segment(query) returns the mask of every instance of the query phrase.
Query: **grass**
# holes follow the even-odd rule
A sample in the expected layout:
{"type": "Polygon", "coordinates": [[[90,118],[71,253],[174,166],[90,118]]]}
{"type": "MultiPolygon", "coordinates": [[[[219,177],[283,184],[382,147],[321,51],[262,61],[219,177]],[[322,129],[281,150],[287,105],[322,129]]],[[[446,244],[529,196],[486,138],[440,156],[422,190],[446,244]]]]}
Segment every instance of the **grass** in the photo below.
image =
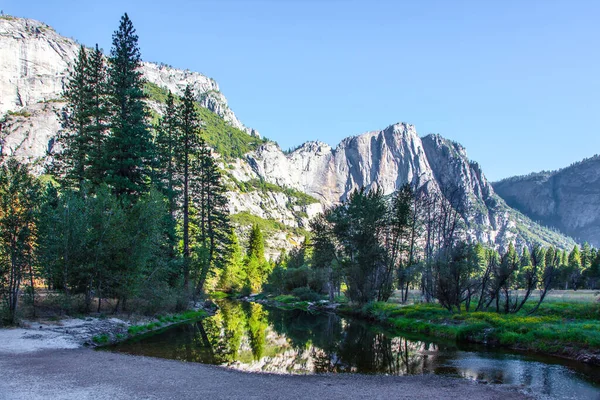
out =
{"type": "Polygon", "coordinates": [[[109,338],[108,334],[103,334],[101,335],[97,335],[92,338],[92,341],[97,344],[105,344],[109,342],[109,338]]]}
{"type": "Polygon", "coordinates": [[[135,336],[139,334],[149,332],[161,328],[166,325],[193,320],[201,319],[209,315],[203,310],[190,310],[179,314],[163,316],[157,316],[155,321],[145,324],[137,325],[133,325],[128,328],[128,334],[131,336],[135,336]]]}
{"type": "Polygon", "coordinates": [[[288,304],[295,303],[300,301],[300,299],[295,296],[291,295],[279,295],[274,298],[273,299],[273,300],[281,303],[288,304]]]}
{"type": "Polygon", "coordinates": [[[535,315],[527,316],[527,312],[534,304],[528,304],[523,311],[517,314],[500,314],[493,312],[473,312],[451,313],[437,304],[420,304],[401,306],[396,304],[375,302],[358,309],[345,307],[340,311],[380,322],[406,332],[411,332],[452,339],[458,342],[466,342],[496,345],[537,352],[567,356],[580,352],[600,352],[600,303],[577,303],[555,302],[544,303],[535,315]]]}
{"type": "Polygon", "coordinates": [[[212,291],[214,292],[210,293],[209,297],[213,299],[222,299],[231,297],[231,294],[220,291],[212,291]]]}

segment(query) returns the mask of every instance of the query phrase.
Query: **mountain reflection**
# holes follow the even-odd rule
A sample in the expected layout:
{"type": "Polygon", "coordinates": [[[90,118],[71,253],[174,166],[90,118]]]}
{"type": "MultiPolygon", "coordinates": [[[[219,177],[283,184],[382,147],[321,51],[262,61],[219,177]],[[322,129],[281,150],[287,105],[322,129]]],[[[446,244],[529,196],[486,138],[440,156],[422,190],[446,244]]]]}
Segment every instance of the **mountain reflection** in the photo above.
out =
{"type": "Polygon", "coordinates": [[[537,362],[518,355],[460,350],[453,342],[433,341],[416,336],[404,337],[379,326],[358,320],[342,318],[334,314],[313,314],[298,310],[288,311],[264,307],[260,304],[228,301],[221,301],[216,315],[192,324],[183,324],[154,335],[127,342],[116,347],[116,350],[128,353],[225,366],[241,370],[290,374],[345,373],[408,375],[435,373],[491,382],[523,385],[551,397],[558,395],[579,398],[597,398],[599,391],[590,381],[600,380],[597,372],[582,370],[589,381],[574,371],[552,361],[537,362]]]}

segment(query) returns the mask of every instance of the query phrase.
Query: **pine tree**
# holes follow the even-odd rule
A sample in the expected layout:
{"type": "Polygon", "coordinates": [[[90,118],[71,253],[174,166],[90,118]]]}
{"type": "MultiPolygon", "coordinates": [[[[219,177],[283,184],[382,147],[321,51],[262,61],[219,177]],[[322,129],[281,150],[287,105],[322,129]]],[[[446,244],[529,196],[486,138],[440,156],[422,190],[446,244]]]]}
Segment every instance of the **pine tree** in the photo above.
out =
{"type": "Polygon", "coordinates": [[[95,49],[90,54],[86,72],[88,83],[88,91],[89,95],[88,102],[90,122],[88,129],[88,133],[90,142],[88,148],[88,167],[86,173],[86,177],[95,188],[104,181],[105,173],[103,164],[104,152],[108,130],[109,108],[107,96],[106,69],[104,61],[104,56],[96,43],[95,49]]]}
{"type": "Polygon", "coordinates": [[[108,76],[109,98],[111,115],[110,122],[110,135],[107,140],[105,165],[107,173],[107,183],[111,185],[116,195],[121,199],[124,195],[134,202],[149,188],[153,155],[153,149],[151,137],[147,124],[147,111],[144,103],[143,82],[141,70],[141,57],[138,45],[138,38],[132,23],[127,14],[123,14],[118,30],[113,34],[113,44],[109,61],[108,76]]]}
{"type": "Polygon", "coordinates": [[[229,237],[229,246],[223,272],[220,277],[218,285],[219,288],[227,292],[239,292],[242,288],[246,279],[243,263],[244,259],[244,255],[235,231],[231,228],[231,233],[229,237]]]}
{"type": "MultiPolygon", "coordinates": [[[[184,287],[187,289],[189,285],[190,269],[190,207],[192,199],[194,178],[198,178],[201,173],[199,169],[194,170],[194,166],[199,165],[201,149],[199,138],[200,121],[195,106],[194,98],[190,84],[185,89],[183,98],[178,110],[179,126],[179,133],[178,146],[176,150],[177,159],[175,160],[177,173],[181,176],[181,184],[183,227],[183,237],[184,287]]],[[[199,197],[195,193],[194,197],[199,197]]]]}
{"type": "Polygon", "coordinates": [[[581,278],[582,270],[582,263],[581,254],[578,246],[576,244],[573,249],[570,253],[568,259],[568,268],[569,274],[568,278],[572,289],[577,290],[579,286],[581,278]]]}
{"type": "Polygon", "coordinates": [[[228,236],[230,229],[228,203],[225,189],[218,166],[209,149],[204,142],[200,140],[201,149],[199,161],[199,205],[198,223],[200,236],[199,242],[204,249],[207,258],[203,264],[197,288],[197,292],[202,290],[207,277],[211,269],[223,268],[225,261],[224,256],[228,243],[228,236]]]}
{"type": "Polygon", "coordinates": [[[247,256],[250,258],[255,258],[261,263],[265,261],[264,248],[264,240],[262,232],[259,226],[256,224],[252,226],[252,227],[249,239],[247,251],[247,256]]]}
{"type": "Polygon", "coordinates": [[[86,176],[87,157],[91,140],[89,136],[90,118],[89,81],[88,77],[89,67],[87,52],[84,46],[80,46],[77,58],[64,92],[64,97],[67,103],[65,111],[62,115],[62,130],[58,132],[57,142],[62,148],[62,152],[56,154],[52,167],[52,171],[64,187],[82,189],[86,176]]]}
{"type": "Polygon", "coordinates": [[[169,213],[173,219],[176,208],[176,200],[180,184],[180,182],[177,176],[176,163],[178,154],[180,134],[180,125],[178,111],[175,105],[173,94],[169,91],[163,113],[157,128],[157,134],[155,140],[156,156],[157,160],[156,171],[154,174],[155,182],[161,189],[167,198],[169,203],[169,213]]]}

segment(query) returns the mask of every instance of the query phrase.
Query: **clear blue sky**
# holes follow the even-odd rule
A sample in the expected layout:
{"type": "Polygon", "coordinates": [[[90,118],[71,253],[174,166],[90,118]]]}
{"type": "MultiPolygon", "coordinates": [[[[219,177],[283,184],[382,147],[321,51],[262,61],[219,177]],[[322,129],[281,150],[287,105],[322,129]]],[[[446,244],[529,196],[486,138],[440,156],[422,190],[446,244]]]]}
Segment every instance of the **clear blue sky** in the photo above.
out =
{"type": "Polygon", "coordinates": [[[421,135],[433,132],[462,143],[491,180],[546,169],[555,169],[600,152],[600,1],[483,1],[372,1],[312,0],[260,1],[244,0],[198,1],[66,1],[0,0],[0,7],[8,14],[42,20],[63,34],[91,46],[97,42],[107,51],[121,13],[128,12],[139,34],[143,59],[198,71],[216,79],[241,121],[287,148],[315,138],[336,145],[343,137],[385,127],[397,121],[413,123],[421,135]]]}

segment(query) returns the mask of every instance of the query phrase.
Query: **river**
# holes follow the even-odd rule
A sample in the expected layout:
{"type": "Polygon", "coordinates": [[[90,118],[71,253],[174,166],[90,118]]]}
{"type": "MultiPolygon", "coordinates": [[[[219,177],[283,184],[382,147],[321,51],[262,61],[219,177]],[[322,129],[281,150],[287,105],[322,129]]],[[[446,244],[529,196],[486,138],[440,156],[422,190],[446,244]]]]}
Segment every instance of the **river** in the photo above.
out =
{"type": "Polygon", "coordinates": [[[495,384],[501,383],[522,386],[539,398],[550,399],[600,399],[600,368],[567,360],[489,349],[482,346],[460,346],[453,342],[396,332],[378,325],[329,313],[315,314],[298,310],[286,311],[253,303],[219,301],[219,310],[215,315],[195,323],[177,325],[160,332],[127,341],[109,349],[117,352],[224,366],[245,371],[289,374],[346,373],[404,375],[435,374],[459,377],[495,384]]]}

